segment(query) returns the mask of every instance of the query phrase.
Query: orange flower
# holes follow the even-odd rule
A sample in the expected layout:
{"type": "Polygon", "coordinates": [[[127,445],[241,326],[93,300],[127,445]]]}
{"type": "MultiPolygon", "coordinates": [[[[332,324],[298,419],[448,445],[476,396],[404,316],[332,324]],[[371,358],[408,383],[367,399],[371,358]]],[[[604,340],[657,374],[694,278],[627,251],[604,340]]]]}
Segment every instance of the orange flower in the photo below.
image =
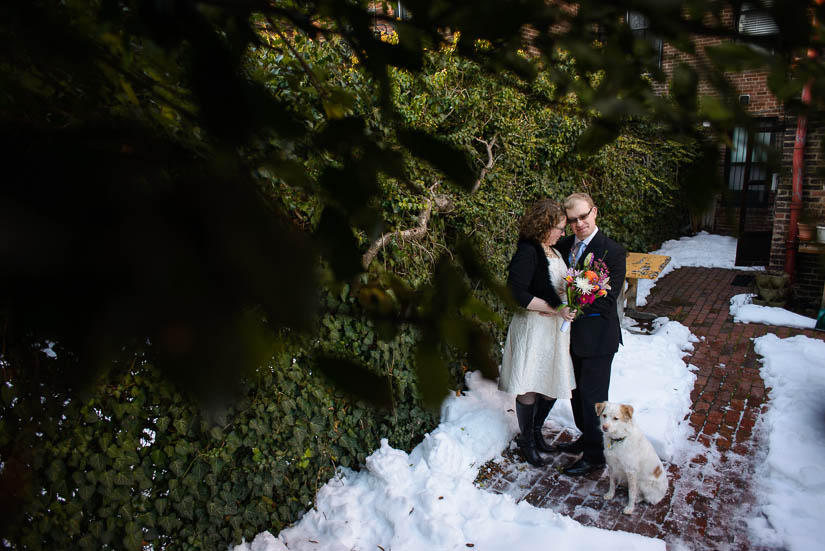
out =
{"type": "Polygon", "coordinates": [[[588,278],[588,279],[590,283],[594,283],[598,282],[599,278],[598,274],[591,270],[586,270],[583,275],[588,278]]]}

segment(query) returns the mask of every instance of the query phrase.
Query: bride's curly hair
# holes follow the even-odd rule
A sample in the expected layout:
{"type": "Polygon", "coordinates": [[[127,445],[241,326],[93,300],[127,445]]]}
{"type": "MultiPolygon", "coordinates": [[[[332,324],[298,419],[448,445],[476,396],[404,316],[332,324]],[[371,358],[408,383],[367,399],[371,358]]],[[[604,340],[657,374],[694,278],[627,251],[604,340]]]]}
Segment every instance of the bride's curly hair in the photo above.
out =
{"type": "Polygon", "coordinates": [[[554,225],[558,224],[561,220],[566,218],[566,214],[561,205],[557,202],[550,199],[542,199],[532,205],[522,217],[519,224],[519,239],[531,240],[541,243],[550,231],[554,225]]]}

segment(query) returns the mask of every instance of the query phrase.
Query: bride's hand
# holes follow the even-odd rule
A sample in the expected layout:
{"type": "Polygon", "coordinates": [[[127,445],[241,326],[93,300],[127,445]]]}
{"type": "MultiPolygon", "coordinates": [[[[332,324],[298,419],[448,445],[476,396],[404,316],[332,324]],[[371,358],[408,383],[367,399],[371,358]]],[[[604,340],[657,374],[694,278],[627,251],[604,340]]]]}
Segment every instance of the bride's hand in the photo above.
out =
{"type": "Polygon", "coordinates": [[[575,314],[568,306],[564,306],[559,310],[559,314],[563,319],[567,321],[571,321],[575,318],[575,314]]]}
{"type": "Polygon", "coordinates": [[[572,318],[568,319],[565,315],[565,311],[569,312],[569,308],[565,307],[561,307],[557,309],[553,308],[548,305],[548,310],[540,312],[541,316],[554,317],[558,316],[571,322],[572,318]]]}

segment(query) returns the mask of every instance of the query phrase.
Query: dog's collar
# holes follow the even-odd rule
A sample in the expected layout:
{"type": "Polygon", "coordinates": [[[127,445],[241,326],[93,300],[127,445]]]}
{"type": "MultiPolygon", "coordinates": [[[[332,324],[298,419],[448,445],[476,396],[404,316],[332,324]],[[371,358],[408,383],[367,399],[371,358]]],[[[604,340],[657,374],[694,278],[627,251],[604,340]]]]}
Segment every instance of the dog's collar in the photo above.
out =
{"type": "Polygon", "coordinates": [[[623,438],[615,439],[609,439],[610,441],[608,445],[608,448],[610,448],[615,444],[623,441],[627,438],[625,437],[621,437],[623,438]]]}

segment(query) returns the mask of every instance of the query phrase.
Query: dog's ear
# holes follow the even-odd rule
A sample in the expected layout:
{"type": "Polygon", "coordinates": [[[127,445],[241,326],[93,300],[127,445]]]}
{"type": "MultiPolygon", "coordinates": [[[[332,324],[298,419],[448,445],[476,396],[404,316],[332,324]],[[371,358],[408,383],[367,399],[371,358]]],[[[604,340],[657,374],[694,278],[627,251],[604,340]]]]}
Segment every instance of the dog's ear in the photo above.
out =
{"type": "Polygon", "coordinates": [[[632,406],[624,404],[620,405],[620,412],[624,421],[626,421],[631,419],[634,411],[632,406]]]}
{"type": "Polygon", "coordinates": [[[600,402],[595,404],[595,410],[598,416],[601,416],[607,404],[607,402],[600,402]]]}

